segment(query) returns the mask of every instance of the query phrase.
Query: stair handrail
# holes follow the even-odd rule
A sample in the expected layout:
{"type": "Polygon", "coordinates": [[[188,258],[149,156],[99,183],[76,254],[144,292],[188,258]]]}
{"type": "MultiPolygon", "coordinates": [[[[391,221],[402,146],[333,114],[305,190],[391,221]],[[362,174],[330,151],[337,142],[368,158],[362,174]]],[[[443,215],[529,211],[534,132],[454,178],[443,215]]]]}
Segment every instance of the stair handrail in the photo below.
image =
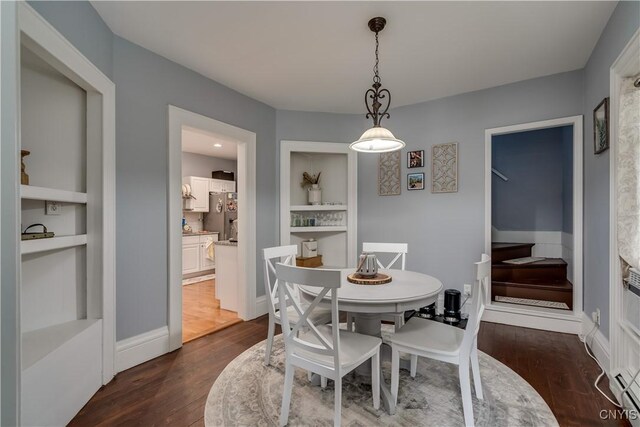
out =
{"type": "Polygon", "coordinates": [[[496,175],[504,181],[506,182],[510,179],[503,174],[494,168],[491,168],[492,173],[496,175]]]}

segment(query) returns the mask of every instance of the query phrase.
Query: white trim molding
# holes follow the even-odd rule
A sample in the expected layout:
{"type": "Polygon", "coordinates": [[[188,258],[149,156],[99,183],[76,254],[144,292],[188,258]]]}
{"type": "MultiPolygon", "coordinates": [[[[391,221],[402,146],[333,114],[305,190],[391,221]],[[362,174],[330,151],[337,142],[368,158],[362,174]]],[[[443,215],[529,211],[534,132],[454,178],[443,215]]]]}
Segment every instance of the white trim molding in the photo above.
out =
{"type": "Polygon", "coordinates": [[[573,126],[573,234],[570,243],[565,236],[561,235],[556,239],[561,248],[565,246],[571,247],[572,259],[573,307],[571,314],[559,313],[553,310],[548,312],[535,307],[520,307],[491,301],[490,295],[486,296],[488,303],[483,320],[561,332],[579,334],[583,305],[583,148],[583,118],[581,115],[520,124],[489,129],[485,130],[485,253],[491,253],[492,235],[492,136],[564,126],[573,126]]]}
{"type": "Polygon", "coordinates": [[[257,317],[264,315],[268,313],[267,299],[266,295],[262,295],[262,296],[256,298],[255,313],[254,312],[256,318],[257,317]]]}
{"type": "Polygon", "coordinates": [[[587,344],[607,374],[607,376],[610,372],[610,344],[608,339],[607,339],[599,328],[594,332],[592,332],[595,324],[589,316],[585,313],[583,313],[581,334],[583,339],[587,340],[587,344]],[[588,338],[587,336],[591,331],[591,334],[588,338]]]}
{"type": "Polygon", "coordinates": [[[87,92],[87,170],[97,171],[91,175],[87,174],[87,187],[89,198],[87,208],[87,228],[91,229],[89,238],[87,272],[89,278],[88,282],[95,284],[87,288],[88,300],[87,317],[102,319],[102,383],[106,384],[112,379],[115,372],[115,182],[115,84],[92,63],[60,33],[31,7],[25,2],[19,2],[18,19],[22,44],[87,92]]]}
{"type": "Polygon", "coordinates": [[[169,328],[166,326],[116,342],[116,368],[117,372],[121,372],[135,366],[165,354],[169,351],[169,328]]]}
{"type": "Polygon", "coordinates": [[[256,133],[189,111],[170,105],[168,105],[168,180],[167,191],[168,207],[167,222],[168,244],[168,312],[169,352],[182,346],[182,231],[179,224],[182,217],[182,201],[180,197],[182,181],[182,167],[181,163],[182,151],[182,127],[186,126],[227,136],[238,142],[238,209],[239,226],[238,259],[238,316],[245,321],[256,317],[256,236],[256,133]]]}

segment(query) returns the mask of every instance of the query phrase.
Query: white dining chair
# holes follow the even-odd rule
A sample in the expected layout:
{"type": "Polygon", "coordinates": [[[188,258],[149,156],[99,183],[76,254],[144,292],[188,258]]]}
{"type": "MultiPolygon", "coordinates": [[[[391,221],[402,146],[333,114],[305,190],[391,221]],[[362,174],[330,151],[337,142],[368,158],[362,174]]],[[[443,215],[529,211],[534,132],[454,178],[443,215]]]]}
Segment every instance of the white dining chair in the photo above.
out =
{"type": "Polygon", "coordinates": [[[458,365],[465,426],[474,426],[474,420],[469,370],[470,365],[473,372],[473,379],[476,397],[483,400],[481,380],[479,368],[477,345],[477,336],[485,304],[485,299],[488,286],[491,263],[489,255],[483,254],[480,262],[475,263],[476,278],[470,299],[469,316],[465,331],[446,324],[420,318],[412,318],[398,331],[390,336],[389,340],[392,350],[392,361],[391,392],[393,400],[397,405],[399,382],[399,368],[400,352],[411,354],[411,376],[415,377],[418,356],[437,360],[458,365]]]}
{"type": "MultiPolygon", "coordinates": [[[[399,263],[400,270],[405,270],[406,259],[406,255],[408,252],[408,244],[404,243],[375,243],[363,242],[363,252],[384,253],[395,254],[395,256],[386,266],[381,262],[379,258],[376,258],[378,267],[382,269],[390,269],[399,267],[395,264],[399,263]]],[[[396,313],[389,315],[382,316],[381,319],[386,321],[393,322],[397,331],[404,323],[404,312],[402,313],[396,313]]],[[[353,327],[354,316],[350,313],[347,313],[347,330],[352,331],[353,327]]]]}
{"type": "Polygon", "coordinates": [[[334,408],[334,426],[339,426],[341,421],[342,377],[371,358],[371,368],[373,407],[378,410],[380,401],[380,347],[382,342],[380,338],[341,330],[339,326],[338,291],[345,273],[339,270],[303,268],[277,263],[276,272],[279,283],[278,289],[286,356],[285,367],[285,377],[280,422],[281,426],[287,425],[292,392],[294,373],[296,366],[333,380],[335,385],[334,408]],[[332,325],[318,325],[311,319],[311,315],[325,297],[331,300],[332,325]],[[295,285],[322,288],[312,302],[305,309],[295,298],[295,285]],[[298,322],[291,328],[287,307],[288,303],[296,310],[298,322]]]}
{"type": "MultiPolygon", "coordinates": [[[[294,265],[297,252],[297,245],[288,245],[263,249],[265,294],[267,296],[269,320],[267,342],[265,352],[265,364],[270,366],[270,359],[276,323],[282,325],[278,296],[278,280],[276,276],[275,263],[280,262],[285,264],[294,265]]],[[[321,324],[331,322],[331,310],[323,308],[319,308],[313,312],[312,320],[316,323],[321,324]]],[[[295,325],[298,318],[297,313],[291,305],[288,309],[289,313],[289,320],[290,324],[295,325]]],[[[297,287],[294,293],[296,299],[300,301],[297,287]]]]}

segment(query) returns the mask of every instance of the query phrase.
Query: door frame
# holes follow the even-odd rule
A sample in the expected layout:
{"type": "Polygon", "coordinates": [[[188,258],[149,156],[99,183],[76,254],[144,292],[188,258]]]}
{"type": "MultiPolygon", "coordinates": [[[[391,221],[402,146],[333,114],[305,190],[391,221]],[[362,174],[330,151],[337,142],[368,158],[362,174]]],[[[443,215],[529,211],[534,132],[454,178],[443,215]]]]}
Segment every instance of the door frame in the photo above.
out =
{"type": "Polygon", "coordinates": [[[228,136],[238,141],[238,176],[244,177],[238,181],[238,217],[246,219],[239,222],[238,263],[238,299],[240,303],[237,315],[245,321],[256,317],[256,154],[256,133],[174,106],[168,105],[168,211],[167,215],[168,253],[168,310],[169,352],[182,347],[182,231],[180,226],[182,215],[182,203],[180,198],[182,179],[182,127],[187,126],[228,136]]]}
{"type": "Polygon", "coordinates": [[[582,299],[583,293],[583,116],[579,115],[493,128],[485,130],[485,252],[491,254],[492,232],[492,136],[571,125],[573,128],[573,277],[573,309],[571,314],[560,313],[556,310],[542,307],[510,306],[492,303],[489,290],[488,301],[483,319],[487,321],[567,333],[579,334],[582,330],[583,303],[582,299]]]}
{"type": "MultiPolygon", "coordinates": [[[[623,302],[623,295],[620,283],[620,267],[618,259],[617,230],[617,203],[617,176],[616,165],[618,150],[618,141],[617,137],[619,112],[619,93],[622,81],[626,75],[637,73],[640,68],[640,61],[637,56],[640,51],[640,30],[638,30],[630,40],[610,68],[610,114],[609,118],[610,140],[609,158],[610,164],[610,194],[609,209],[610,217],[609,226],[610,242],[609,265],[610,274],[609,281],[609,330],[610,354],[608,366],[604,366],[610,377],[610,388],[617,396],[622,389],[617,381],[613,380],[622,371],[620,367],[622,363],[624,347],[622,335],[626,333],[622,324],[623,302]]],[[[626,400],[624,403],[629,404],[626,400]]]]}

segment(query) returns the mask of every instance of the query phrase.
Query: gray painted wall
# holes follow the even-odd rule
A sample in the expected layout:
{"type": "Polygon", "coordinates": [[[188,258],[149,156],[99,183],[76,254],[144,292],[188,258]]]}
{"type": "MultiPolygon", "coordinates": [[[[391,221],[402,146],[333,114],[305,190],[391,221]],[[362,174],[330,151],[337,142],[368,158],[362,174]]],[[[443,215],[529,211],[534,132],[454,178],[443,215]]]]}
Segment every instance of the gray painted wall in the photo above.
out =
{"type": "Polygon", "coordinates": [[[17,200],[18,194],[18,104],[17,65],[18,51],[16,11],[18,2],[0,2],[0,92],[2,93],[0,109],[0,247],[0,365],[0,426],[12,426],[18,424],[18,374],[20,367],[20,357],[18,344],[20,335],[18,329],[20,314],[18,300],[19,257],[17,251],[19,229],[18,224],[17,200]]]}
{"type": "MultiPolygon", "coordinates": [[[[582,114],[582,71],[574,71],[404,107],[393,109],[387,124],[392,132],[407,143],[402,158],[402,195],[382,197],[377,195],[378,155],[358,154],[358,242],[371,241],[406,242],[410,245],[406,268],[432,274],[442,279],[445,287],[462,289],[464,283],[472,283],[472,263],[478,260],[484,248],[484,130],[488,128],[582,114]],[[430,151],[432,144],[459,141],[459,192],[450,194],[431,194],[429,177],[425,191],[406,191],[406,176],[408,172],[424,172],[430,177],[430,151]],[[424,149],[427,159],[425,168],[407,170],[406,151],[424,149]]],[[[352,142],[370,125],[363,115],[342,115],[278,111],[276,135],[278,139],[352,142]]]]}
{"type": "MultiPolygon", "coordinates": [[[[256,246],[258,250],[276,244],[275,149],[275,110],[123,39],[114,36],[114,79],[116,83],[116,128],[117,276],[116,308],[117,312],[117,339],[119,340],[167,325],[167,302],[168,282],[166,265],[167,257],[167,108],[169,104],[257,133],[257,235],[256,246]]],[[[263,295],[262,270],[256,252],[257,294],[263,295]]]]}
{"type": "Polygon", "coordinates": [[[231,171],[235,174],[237,171],[237,160],[217,158],[194,153],[182,152],[182,176],[195,176],[211,178],[212,171],[221,170],[231,171]]]}
{"type": "Polygon", "coordinates": [[[93,7],[88,1],[31,1],[27,2],[54,27],[60,32],[97,67],[110,78],[112,78],[112,65],[113,51],[112,32],[93,7]]]}
{"type": "Polygon", "coordinates": [[[609,150],[597,155],[593,155],[593,131],[592,112],[602,99],[609,96],[609,76],[610,68],[628,42],[640,26],[640,1],[620,1],[614,11],[586,65],[584,72],[585,83],[583,112],[584,116],[584,270],[585,285],[584,310],[589,316],[598,307],[601,311],[601,323],[600,330],[607,338],[609,335],[609,184],[609,150]]]}
{"type": "Polygon", "coordinates": [[[555,128],[545,129],[494,136],[492,140],[492,166],[508,177],[508,181],[503,180],[494,174],[492,178],[492,225],[500,230],[537,231],[563,231],[564,205],[565,200],[572,204],[572,187],[565,188],[563,179],[572,172],[571,157],[565,157],[565,126],[555,128]],[[567,189],[571,194],[565,195],[567,189]]]}

